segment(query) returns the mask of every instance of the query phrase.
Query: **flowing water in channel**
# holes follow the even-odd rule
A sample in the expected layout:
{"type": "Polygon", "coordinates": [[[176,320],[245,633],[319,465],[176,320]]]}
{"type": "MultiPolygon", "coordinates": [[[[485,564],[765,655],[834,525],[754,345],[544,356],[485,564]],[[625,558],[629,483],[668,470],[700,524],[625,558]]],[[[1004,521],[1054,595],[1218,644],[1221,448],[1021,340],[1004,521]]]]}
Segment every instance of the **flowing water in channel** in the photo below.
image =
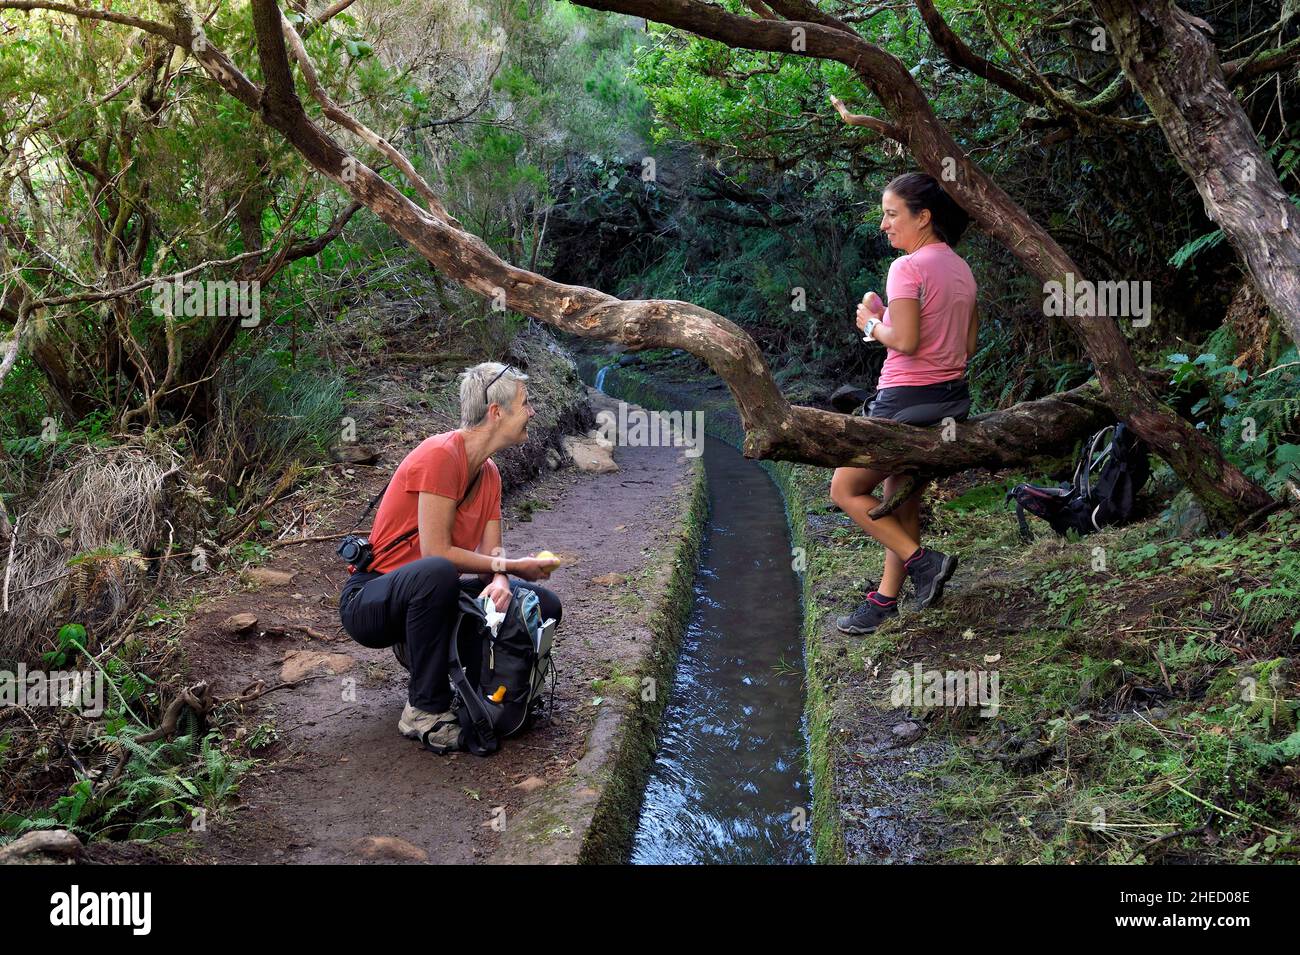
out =
{"type": "Polygon", "coordinates": [[[802,615],[799,579],[795,575],[783,499],[765,470],[722,441],[707,437],[704,454],[710,509],[694,588],[694,602],[684,636],[674,682],[661,723],[656,756],[646,788],[631,860],[635,864],[715,863],[782,864],[812,862],[809,816],[810,794],[805,756],[802,615]]]}

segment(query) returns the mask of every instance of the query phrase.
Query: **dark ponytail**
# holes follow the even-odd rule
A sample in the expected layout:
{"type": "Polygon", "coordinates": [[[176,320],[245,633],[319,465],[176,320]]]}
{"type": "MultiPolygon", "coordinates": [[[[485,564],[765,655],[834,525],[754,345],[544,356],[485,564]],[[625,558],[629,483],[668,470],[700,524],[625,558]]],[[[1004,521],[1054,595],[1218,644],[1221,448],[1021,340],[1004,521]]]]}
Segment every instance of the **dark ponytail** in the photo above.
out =
{"type": "Polygon", "coordinates": [[[955,246],[962,236],[970,223],[970,216],[948,194],[934,177],[921,171],[901,175],[892,180],[884,189],[903,200],[912,214],[917,215],[923,208],[931,211],[931,222],[936,235],[950,246],[955,246]]]}

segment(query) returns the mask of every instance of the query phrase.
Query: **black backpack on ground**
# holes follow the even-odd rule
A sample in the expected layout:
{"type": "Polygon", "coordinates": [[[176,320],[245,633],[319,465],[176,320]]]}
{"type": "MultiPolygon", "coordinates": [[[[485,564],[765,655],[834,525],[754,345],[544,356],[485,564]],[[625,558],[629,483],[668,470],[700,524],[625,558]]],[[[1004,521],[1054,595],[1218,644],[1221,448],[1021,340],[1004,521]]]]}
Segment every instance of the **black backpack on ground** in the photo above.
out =
{"type": "Polygon", "coordinates": [[[1124,524],[1130,519],[1137,494],[1150,475],[1150,464],[1146,447],[1125,424],[1119,423],[1096,432],[1084,446],[1078,460],[1072,482],[1055,488],[1021,484],[1008,491],[1007,498],[1015,500],[1021,538],[1027,542],[1033,540],[1033,534],[1024,516],[1026,511],[1047,521],[1058,534],[1065,536],[1071,529],[1083,536],[1106,527],[1124,524]]]}
{"type": "MultiPolygon", "coordinates": [[[[498,750],[500,741],[533,725],[548,708],[543,693],[548,677],[551,682],[551,704],[553,708],[555,673],[551,655],[554,621],[542,621],[536,593],[522,588],[514,592],[495,636],[488,625],[481,601],[461,591],[457,618],[449,650],[449,675],[454,694],[452,708],[461,727],[458,748],[484,757],[498,750]]],[[[407,668],[403,643],[393,645],[398,661],[407,668]]]]}

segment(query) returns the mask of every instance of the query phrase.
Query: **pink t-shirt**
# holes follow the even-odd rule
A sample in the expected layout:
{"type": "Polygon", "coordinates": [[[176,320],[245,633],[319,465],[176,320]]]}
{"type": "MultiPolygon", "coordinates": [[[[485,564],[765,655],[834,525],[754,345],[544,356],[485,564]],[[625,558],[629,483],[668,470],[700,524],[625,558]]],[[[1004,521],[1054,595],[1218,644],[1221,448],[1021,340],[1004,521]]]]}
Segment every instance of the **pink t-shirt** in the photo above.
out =
{"type": "MultiPolygon", "coordinates": [[[[889,348],[876,388],[935,384],[960,378],[964,375],[967,362],[966,344],[973,307],[976,301],[976,283],[968,264],[945,243],[937,242],[923,246],[914,253],[901,256],[891,263],[886,284],[886,300],[915,299],[920,300],[920,332],[918,349],[910,356],[889,348]]],[[[888,307],[882,317],[883,325],[891,325],[888,307]]]]}

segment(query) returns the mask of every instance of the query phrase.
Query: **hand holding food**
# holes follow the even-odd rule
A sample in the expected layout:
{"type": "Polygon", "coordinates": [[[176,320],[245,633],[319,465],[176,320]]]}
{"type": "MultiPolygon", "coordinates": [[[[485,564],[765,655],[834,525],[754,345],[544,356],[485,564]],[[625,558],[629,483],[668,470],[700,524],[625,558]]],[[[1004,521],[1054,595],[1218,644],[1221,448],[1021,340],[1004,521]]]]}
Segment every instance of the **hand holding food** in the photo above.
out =
{"type": "Polygon", "coordinates": [[[541,550],[536,556],[537,560],[550,565],[545,571],[544,578],[549,578],[550,574],[561,565],[561,561],[559,557],[548,550],[541,550]]]}

